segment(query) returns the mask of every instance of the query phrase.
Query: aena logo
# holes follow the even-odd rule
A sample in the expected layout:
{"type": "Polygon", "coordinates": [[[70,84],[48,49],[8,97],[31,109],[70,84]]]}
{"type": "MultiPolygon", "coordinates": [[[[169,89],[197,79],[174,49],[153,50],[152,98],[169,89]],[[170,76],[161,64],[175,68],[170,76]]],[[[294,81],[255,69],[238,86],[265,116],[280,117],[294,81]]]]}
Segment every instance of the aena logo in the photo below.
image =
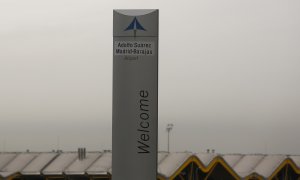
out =
{"type": "Polygon", "coordinates": [[[124,31],[126,31],[133,30],[134,34],[135,37],[136,35],[137,30],[147,31],[146,30],[139,22],[135,16],[133,20],[129,25],[124,31]]]}

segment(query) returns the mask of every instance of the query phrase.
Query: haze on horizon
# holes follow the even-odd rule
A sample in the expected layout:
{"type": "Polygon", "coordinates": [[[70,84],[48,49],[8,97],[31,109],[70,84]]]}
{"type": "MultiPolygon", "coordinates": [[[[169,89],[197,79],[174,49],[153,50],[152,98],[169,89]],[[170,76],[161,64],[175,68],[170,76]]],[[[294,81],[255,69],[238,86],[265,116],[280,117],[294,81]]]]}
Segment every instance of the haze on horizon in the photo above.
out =
{"type": "Polygon", "coordinates": [[[167,135],[165,129],[167,122],[175,125],[171,135],[171,150],[201,152],[209,148],[221,153],[271,153],[300,154],[300,144],[296,142],[300,134],[300,19],[300,1],[296,0],[281,1],[277,0],[214,0],[210,1],[198,0],[182,1],[176,0],[154,1],[138,0],[84,0],[59,0],[51,1],[29,0],[25,1],[9,0],[0,0],[0,147],[0,151],[24,151],[28,149],[35,151],[50,151],[54,149],[75,150],[79,147],[85,147],[89,150],[111,149],[112,73],[112,17],[113,9],[160,9],[159,86],[159,150],[166,150],[167,135]]]}

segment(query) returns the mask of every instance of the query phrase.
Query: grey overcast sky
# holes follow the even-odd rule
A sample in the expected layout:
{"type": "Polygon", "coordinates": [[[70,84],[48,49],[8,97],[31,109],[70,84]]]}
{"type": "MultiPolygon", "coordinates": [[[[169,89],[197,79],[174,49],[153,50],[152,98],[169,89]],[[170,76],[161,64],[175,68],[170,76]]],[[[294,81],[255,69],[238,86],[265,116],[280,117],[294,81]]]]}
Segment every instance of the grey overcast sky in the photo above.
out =
{"type": "Polygon", "coordinates": [[[28,149],[35,151],[48,151],[53,149],[74,150],[78,147],[85,147],[89,150],[111,149],[112,75],[112,19],[113,9],[128,9],[139,8],[160,10],[159,106],[159,150],[166,150],[166,124],[173,122],[175,126],[171,135],[171,150],[201,152],[208,148],[215,149],[220,153],[271,153],[300,154],[300,70],[300,0],[294,0],[150,0],[0,0],[0,151],[24,151],[28,149]]]}

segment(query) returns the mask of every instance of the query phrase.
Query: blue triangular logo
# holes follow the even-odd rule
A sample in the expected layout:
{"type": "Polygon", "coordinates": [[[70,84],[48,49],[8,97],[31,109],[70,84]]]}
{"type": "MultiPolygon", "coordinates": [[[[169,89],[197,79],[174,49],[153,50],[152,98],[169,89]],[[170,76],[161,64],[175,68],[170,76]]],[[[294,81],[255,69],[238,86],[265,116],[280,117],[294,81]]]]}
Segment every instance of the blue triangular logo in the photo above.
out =
{"type": "Polygon", "coordinates": [[[145,31],[147,30],[143,28],[143,27],[139,22],[136,17],[135,17],[131,23],[129,25],[124,31],[133,30],[141,30],[145,31]]]}

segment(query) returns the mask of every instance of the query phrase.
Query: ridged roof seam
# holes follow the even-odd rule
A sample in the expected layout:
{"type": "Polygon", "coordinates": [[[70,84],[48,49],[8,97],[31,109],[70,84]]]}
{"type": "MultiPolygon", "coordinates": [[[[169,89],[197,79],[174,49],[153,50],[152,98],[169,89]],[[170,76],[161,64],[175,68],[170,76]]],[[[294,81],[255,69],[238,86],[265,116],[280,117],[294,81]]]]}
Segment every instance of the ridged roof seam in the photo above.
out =
{"type": "MultiPolygon", "coordinates": [[[[283,156],[283,159],[281,160],[272,167],[271,168],[271,172],[269,176],[270,177],[282,163],[288,159],[288,157],[287,156],[283,156]]],[[[267,177],[266,177],[260,174],[262,176],[265,178],[269,178],[267,177]]],[[[254,172],[258,172],[257,171],[255,168],[256,171],[254,172]]],[[[266,155],[265,158],[267,157],[266,155]]]]}
{"type": "Polygon", "coordinates": [[[100,152],[100,156],[99,154],[98,157],[83,171],[86,173],[87,173],[87,170],[91,167],[103,156],[104,152],[100,152]]]}
{"type": "Polygon", "coordinates": [[[241,156],[237,162],[235,163],[234,164],[233,166],[232,164],[232,169],[234,169],[237,164],[243,159],[245,155],[241,155],[241,156]]]}
{"type": "Polygon", "coordinates": [[[226,162],[222,156],[218,155],[214,158],[218,158],[220,162],[218,163],[221,163],[221,166],[223,162],[224,165],[223,165],[225,169],[229,170],[229,173],[235,178],[239,179],[241,178],[237,172],[226,162]]]}
{"type": "Polygon", "coordinates": [[[169,154],[168,152],[158,163],[158,167],[160,163],[161,165],[162,161],[164,161],[166,159],[169,154]]]}
{"type": "Polygon", "coordinates": [[[43,176],[44,175],[43,172],[55,159],[59,156],[59,153],[55,153],[56,155],[47,163],[46,164],[43,168],[41,168],[40,172],[43,176]]]}
{"type": "Polygon", "coordinates": [[[25,169],[33,160],[37,158],[40,153],[39,153],[35,155],[34,158],[31,159],[23,168],[18,171],[20,174],[21,172],[21,171],[25,169]]]}
{"type": "Polygon", "coordinates": [[[10,160],[0,168],[0,171],[2,171],[2,169],[3,169],[8,165],[15,159],[17,159],[15,158],[19,155],[15,153],[11,153],[14,154],[13,158],[10,160]]]}
{"type": "Polygon", "coordinates": [[[64,168],[62,170],[62,174],[65,174],[65,170],[67,169],[77,160],[78,156],[77,154],[74,159],[64,168]]]}
{"type": "Polygon", "coordinates": [[[169,154],[170,153],[166,153],[166,154],[157,164],[157,174],[161,174],[160,175],[164,177],[164,175],[160,173],[159,173],[160,169],[159,165],[166,159],[169,154]]]}
{"type": "Polygon", "coordinates": [[[5,170],[5,166],[6,167],[13,161],[17,158],[18,155],[19,157],[19,154],[14,153],[12,153],[16,155],[4,165],[3,164],[3,168],[2,166],[0,170],[1,172],[4,168],[5,170]]]}
{"type": "MultiPolygon", "coordinates": [[[[259,164],[266,158],[266,155],[263,155],[263,158],[262,158],[252,167],[250,173],[251,171],[250,175],[251,174],[256,172],[254,171],[259,164]]],[[[246,177],[246,176],[245,175],[245,177],[246,177]]],[[[263,175],[263,177],[264,177],[264,176],[263,175]]]]}

